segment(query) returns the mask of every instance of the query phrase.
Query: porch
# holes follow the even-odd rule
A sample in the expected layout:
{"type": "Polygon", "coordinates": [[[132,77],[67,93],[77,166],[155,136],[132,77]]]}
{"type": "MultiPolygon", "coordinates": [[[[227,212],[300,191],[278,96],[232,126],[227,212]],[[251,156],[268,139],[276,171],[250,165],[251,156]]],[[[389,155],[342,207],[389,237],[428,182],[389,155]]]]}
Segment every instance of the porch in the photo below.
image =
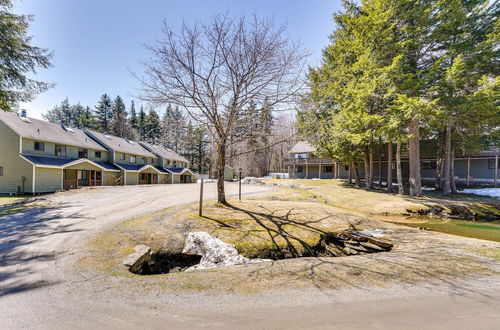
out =
{"type": "Polygon", "coordinates": [[[102,171],[94,170],[67,169],[66,169],[63,169],[63,189],[66,190],[73,189],[77,189],[81,187],[98,186],[102,186],[102,171]]]}

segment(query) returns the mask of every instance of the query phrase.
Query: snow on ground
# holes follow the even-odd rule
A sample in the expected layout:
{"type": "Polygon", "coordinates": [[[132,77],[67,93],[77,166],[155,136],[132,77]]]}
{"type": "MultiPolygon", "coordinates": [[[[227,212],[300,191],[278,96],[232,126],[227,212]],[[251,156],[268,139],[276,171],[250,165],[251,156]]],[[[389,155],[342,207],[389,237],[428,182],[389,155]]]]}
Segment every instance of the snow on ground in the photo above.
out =
{"type": "Polygon", "coordinates": [[[273,172],[275,173],[270,173],[266,176],[260,177],[262,179],[271,179],[275,177],[275,176],[279,176],[279,178],[283,179],[287,179],[289,178],[289,174],[287,173],[283,173],[273,172]]]}
{"type": "Polygon", "coordinates": [[[483,188],[479,189],[464,189],[458,192],[461,193],[467,193],[480,195],[485,196],[489,196],[491,197],[500,199],[500,188],[483,188]]]}

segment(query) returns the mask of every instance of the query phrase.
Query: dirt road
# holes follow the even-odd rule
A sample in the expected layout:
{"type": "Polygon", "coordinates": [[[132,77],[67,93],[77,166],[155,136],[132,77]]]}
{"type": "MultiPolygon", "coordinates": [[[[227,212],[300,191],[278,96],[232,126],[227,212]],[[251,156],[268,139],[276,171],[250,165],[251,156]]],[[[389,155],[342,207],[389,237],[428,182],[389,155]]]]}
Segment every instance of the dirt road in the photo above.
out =
{"type": "MultiPolygon", "coordinates": [[[[353,328],[379,327],[390,328],[493,328],[500,323],[500,278],[496,276],[459,282],[444,282],[384,288],[371,287],[332,291],[310,289],[243,296],[230,295],[208,296],[196,291],[184,294],[172,294],[151,290],[128,290],[121,280],[114,281],[112,277],[103,281],[86,273],[77,273],[72,264],[80,256],[82,242],[99,230],[114,223],[156,211],[167,207],[197,201],[199,185],[172,185],[166,186],[138,186],[76,191],[49,196],[40,208],[0,218],[0,329],[38,328],[42,329],[95,328],[111,329],[140,328],[353,328]]],[[[244,186],[244,193],[257,193],[271,189],[264,186],[244,186]]],[[[214,184],[207,184],[206,199],[214,198],[216,189],[214,184]]],[[[237,191],[237,185],[227,184],[228,193],[234,195],[237,191]]]]}

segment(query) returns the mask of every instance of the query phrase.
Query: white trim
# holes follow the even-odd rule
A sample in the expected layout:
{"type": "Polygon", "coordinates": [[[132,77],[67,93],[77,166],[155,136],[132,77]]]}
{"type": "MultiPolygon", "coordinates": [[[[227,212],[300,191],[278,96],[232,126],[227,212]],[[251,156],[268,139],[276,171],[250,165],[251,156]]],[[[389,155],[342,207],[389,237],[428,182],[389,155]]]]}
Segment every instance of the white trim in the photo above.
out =
{"type": "Polygon", "coordinates": [[[61,190],[64,190],[64,169],[61,169],[61,190]]]}
{"type": "Polygon", "coordinates": [[[20,134],[19,136],[19,152],[21,155],[22,151],[23,138],[20,134]]]}
{"type": "Polygon", "coordinates": [[[108,171],[119,172],[119,170],[115,170],[107,169],[91,160],[86,158],[81,158],[66,164],[61,167],[64,168],[75,165],[85,162],[87,162],[94,166],[98,167],[104,171],[108,171]]]}

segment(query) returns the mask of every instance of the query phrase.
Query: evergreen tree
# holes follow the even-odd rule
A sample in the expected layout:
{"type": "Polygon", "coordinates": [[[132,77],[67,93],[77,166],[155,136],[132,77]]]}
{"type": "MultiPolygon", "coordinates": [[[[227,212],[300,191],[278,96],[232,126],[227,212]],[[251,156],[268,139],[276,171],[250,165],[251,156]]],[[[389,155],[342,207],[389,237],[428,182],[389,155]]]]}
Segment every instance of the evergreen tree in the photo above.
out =
{"type": "Polygon", "coordinates": [[[75,104],[77,105],[72,105],[71,108],[72,120],[69,125],[80,129],[84,128],[84,118],[85,108],[79,103],[75,104]]]}
{"type": "Polygon", "coordinates": [[[137,129],[139,137],[140,140],[144,141],[146,140],[146,136],[147,130],[146,132],[147,119],[147,115],[144,110],[143,107],[144,106],[141,106],[138,118],[138,127],[137,129]]]}
{"type": "Polygon", "coordinates": [[[127,114],[124,102],[123,102],[122,98],[118,95],[115,99],[113,103],[112,110],[113,115],[111,125],[111,133],[115,135],[120,137],[127,138],[130,136],[131,127],[129,125],[127,118],[127,114]]]}
{"type": "Polygon", "coordinates": [[[157,112],[152,108],[151,108],[148,113],[147,118],[146,116],[145,131],[145,137],[146,141],[147,141],[154,144],[158,143],[162,135],[162,129],[160,119],[157,112]]]}
{"type": "Polygon", "coordinates": [[[135,107],[135,104],[133,100],[131,101],[130,110],[130,123],[133,129],[137,130],[138,128],[138,119],[135,107]]]}
{"type": "Polygon", "coordinates": [[[95,129],[95,123],[93,114],[89,106],[86,106],[85,109],[84,113],[83,113],[81,121],[82,123],[82,127],[88,129],[95,129]]]}
{"type": "Polygon", "coordinates": [[[36,47],[31,45],[32,38],[28,34],[29,25],[33,21],[32,16],[14,14],[12,10],[13,4],[11,0],[1,0],[0,3],[0,99],[0,109],[9,111],[20,102],[24,102],[32,100],[36,95],[52,87],[52,84],[37,81],[28,77],[27,73],[36,73],[36,68],[49,68],[51,65],[50,61],[52,56],[47,49],[36,47]]]}
{"type": "Polygon", "coordinates": [[[111,124],[113,117],[112,102],[109,96],[105,92],[101,97],[98,104],[95,108],[95,116],[97,125],[96,129],[101,132],[110,132],[111,128],[111,124]]]}

